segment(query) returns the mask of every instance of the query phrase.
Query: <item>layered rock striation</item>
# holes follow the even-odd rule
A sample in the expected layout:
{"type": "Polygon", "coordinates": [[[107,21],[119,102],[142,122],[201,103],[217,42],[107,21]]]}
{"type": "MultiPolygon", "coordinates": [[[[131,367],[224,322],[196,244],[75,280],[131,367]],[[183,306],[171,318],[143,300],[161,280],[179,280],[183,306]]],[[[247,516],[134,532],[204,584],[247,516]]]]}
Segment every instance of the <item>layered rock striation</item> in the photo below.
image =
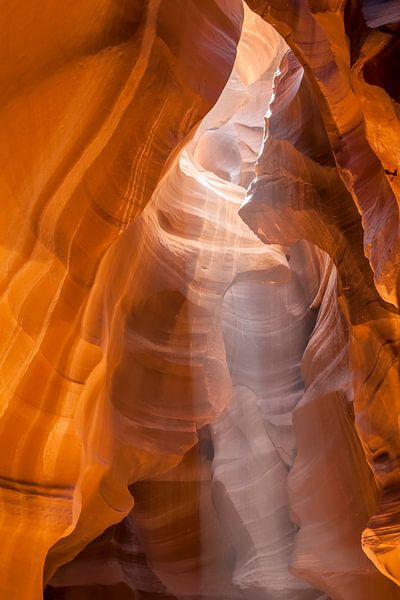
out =
{"type": "MultiPolygon", "coordinates": [[[[123,371],[134,372],[127,363],[122,331],[129,338],[128,320],[141,319],[142,306],[151,305],[149,319],[157,329],[157,311],[161,320],[168,293],[163,297],[162,281],[134,300],[135,307],[125,300],[130,269],[142,262],[142,278],[149,260],[155,262],[145,238],[157,238],[149,231],[137,230],[135,246],[130,246],[126,232],[149,201],[169,155],[217,100],[233,68],[243,15],[242,2],[209,1],[203,11],[196,2],[153,0],[118,4],[107,0],[103,2],[74,3],[64,8],[44,2],[30,6],[13,2],[3,14],[3,55],[11,58],[2,70],[1,153],[3,164],[1,182],[4,205],[2,226],[1,375],[2,395],[0,433],[2,444],[0,467],[3,548],[0,588],[2,598],[41,598],[45,563],[45,582],[59,565],[69,560],[95,536],[130,512],[133,502],[127,486],[134,480],[171,468],[195,439],[195,421],[208,410],[206,399],[186,426],[178,419],[186,408],[178,406],[169,418],[160,416],[158,428],[145,416],[135,421],[126,414],[130,383],[121,397],[119,388],[123,371]],[[113,260],[119,262],[117,243],[124,257],[114,273],[113,260]],[[178,8],[182,23],[178,29],[174,12],[178,8]],[[152,444],[158,430],[162,438],[152,444]]],[[[175,376],[183,391],[191,387],[190,365],[175,366],[171,354],[169,382],[154,382],[153,393],[163,396],[157,385],[168,387],[175,376]]],[[[155,353],[152,364],[146,364],[145,355],[138,347],[136,374],[163,372],[163,358],[155,353]]],[[[174,289],[169,296],[170,321],[186,300],[174,289]]],[[[167,337],[171,325],[163,324],[167,337]]],[[[137,290],[145,284],[137,278],[137,290]]],[[[140,400],[134,410],[141,413],[140,400]]]]}
{"type": "Polygon", "coordinates": [[[85,599],[172,600],[396,600],[400,598],[399,545],[399,236],[399,87],[393,73],[398,66],[400,12],[396,2],[325,0],[152,0],[117,3],[107,0],[54,7],[41,0],[38,6],[12,3],[4,13],[3,56],[11,57],[2,68],[1,138],[3,210],[2,241],[0,459],[1,547],[0,598],[12,599],[81,600],[85,599]]]}
{"type": "MultiPolygon", "coordinates": [[[[275,89],[276,103],[267,130],[263,151],[256,169],[257,175],[240,215],[266,243],[292,244],[304,238],[330,255],[338,270],[337,302],[348,329],[349,358],[346,394],[354,404],[356,428],[372,471],[380,499],[375,514],[363,532],[363,548],[379,569],[387,576],[398,582],[398,506],[400,489],[398,479],[399,442],[398,429],[399,418],[397,274],[398,207],[397,168],[389,167],[388,161],[395,161],[398,142],[398,105],[385,88],[369,84],[373,71],[378,84],[377,61],[382,48],[396,44],[396,34],[389,28],[383,33],[368,29],[378,23],[360,22],[362,12],[354,15],[355,6],[331,1],[320,7],[313,3],[299,2],[296,16],[282,3],[276,2],[264,14],[292,46],[294,54],[285,58],[275,89]],[[291,127],[295,115],[311,114],[309,123],[300,120],[298,127],[291,127]],[[360,201],[357,195],[357,181],[364,185],[360,201]],[[321,54],[314,54],[312,42],[320,44],[321,54]],[[391,120],[380,122],[378,115],[393,115],[391,120]],[[365,77],[367,65],[369,77],[365,77]]],[[[332,342],[341,338],[338,320],[331,327],[332,342]]],[[[307,352],[304,357],[304,376],[312,383],[307,352]]],[[[317,348],[320,343],[319,361],[324,351],[323,339],[314,340],[318,329],[311,340],[317,348]]],[[[339,382],[345,367],[331,374],[339,382]]],[[[326,348],[326,361],[330,360],[331,348],[326,348]]],[[[386,13],[382,5],[379,18],[384,19],[386,13]]],[[[392,24],[394,17],[391,12],[386,21],[392,24]]],[[[366,4],[363,8],[365,15],[372,6],[366,4]]]]}

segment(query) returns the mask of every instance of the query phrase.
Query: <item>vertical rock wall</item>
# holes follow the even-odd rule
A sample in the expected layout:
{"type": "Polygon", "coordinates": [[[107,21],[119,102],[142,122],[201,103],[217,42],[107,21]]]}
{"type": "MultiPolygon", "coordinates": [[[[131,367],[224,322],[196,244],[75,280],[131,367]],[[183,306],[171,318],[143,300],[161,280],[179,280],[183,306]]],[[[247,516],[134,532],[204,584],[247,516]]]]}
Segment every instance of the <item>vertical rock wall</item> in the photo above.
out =
{"type": "Polygon", "coordinates": [[[50,599],[211,600],[393,600],[399,599],[399,318],[398,313],[399,87],[394,73],[399,66],[399,7],[393,0],[248,0],[169,0],[78,2],[55,6],[42,0],[34,5],[11,2],[3,13],[0,122],[1,188],[4,200],[1,224],[0,464],[1,544],[0,597],[18,600],[50,599]]]}
{"type": "MultiPolygon", "coordinates": [[[[363,531],[362,542],[364,551],[387,577],[399,582],[398,509],[400,497],[399,474],[399,391],[397,283],[398,277],[398,203],[397,154],[399,146],[398,127],[398,107],[394,90],[387,85],[397,46],[397,28],[398,14],[391,3],[321,2],[295,2],[295,7],[278,1],[255,3],[260,13],[280,31],[295,53],[285,58],[281,71],[286,74],[276,81],[276,99],[262,154],[256,169],[257,178],[252,185],[241,216],[266,243],[290,244],[304,238],[329,254],[337,266],[338,274],[337,300],[348,331],[350,364],[345,393],[354,403],[356,428],[373,475],[379,498],[375,513],[363,531]],[[291,127],[299,115],[298,126],[291,127]]],[[[331,326],[331,345],[326,348],[317,328],[311,341],[321,363],[332,361],[332,347],[341,336],[338,319],[331,326]]],[[[308,351],[304,357],[304,377],[314,387],[309,360],[308,351]]],[[[342,365],[332,376],[341,377],[345,369],[342,365]]],[[[319,386],[320,392],[326,384],[322,379],[319,386]]]]}

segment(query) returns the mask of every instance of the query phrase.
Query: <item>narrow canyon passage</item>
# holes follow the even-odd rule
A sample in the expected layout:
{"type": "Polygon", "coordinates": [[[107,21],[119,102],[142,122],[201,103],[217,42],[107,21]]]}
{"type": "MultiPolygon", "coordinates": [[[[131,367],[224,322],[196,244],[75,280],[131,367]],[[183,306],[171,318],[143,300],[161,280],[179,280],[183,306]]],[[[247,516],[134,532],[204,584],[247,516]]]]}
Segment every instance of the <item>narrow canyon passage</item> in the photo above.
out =
{"type": "Polygon", "coordinates": [[[390,1],[384,10],[373,0],[248,0],[150,0],[73,2],[68,13],[44,3],[25,17],[22,5],[10,8],[9,20],[23,25],[9,41],[14,63],[4,70],[4,97],[0,109],[0,151],[5,167],[0,184],[6,198],[1,233],[2,272],[0,370],[0,490],[2,546],[0,600],[310,600],[400,600],[400,434],[398,269],[400,188],[396,176],[400,150],[399,103],[384,62],[396,66],[400,12],[390,1]],[[18,39],[31,40],[28,22],[36,25],[30,53],[20,54],[18,39]]]}
{"type": "Polygon", "coordinates": [[[374,600],[385,592],[385,597],[400,598],[396,588],[378,573],[362,552],[359,539],[373,507],[375,492],[352,421],[349,365],[348,331],[335,304],[336,271],[329,257],[317,247],[301,241],[284,247],[263,245],[236,215],[255,176],[255,165],[266,137],[265,118],[275,85],[274,103],[284,107],[299,88],[303,73],[297,69],[294,86],[288,73],[282,80],[291,86],[282,99],[277,95],[279,68],[285,56],[292,60],[288,47],[270,26],[246,8],[233,74],[216,104],[168,168],[145,211],[116,244],[110,259],[109,278],[130,248],[145,246],[148,253],[129,267],[131,283],[116,281],[115,286],[126,286],[129,319],[123,346],[126,350],[115,372],[111,398],[129,421],[138,444],[151,454],[177,453],[177,441],[184,456],[174,469],[133,484],[130,489],[136,504],[129,516],[90,544],[72,562],[59,569],[48,586],[49,599],[116,593],[121,597],[234,600],[305,600],[334,598],[374,600]],[[312,338],[328,317],[335,324],[337,356],[317,354],[325,380],[318,392],[306,390],[307,374],[301,371],[303,358],[313,353],[312,338]],[[190,451],[189,422],[195,417],[199,441],[190,451]],[[180,384],[178,366],[188,372],[180,384]],[[159,385],[160,360],[164,379],[159,385]],[[349,468],[349,456],[354,462],[354,472],[349,468]],[[110,558],[105,568],[104,553],[110,558]]]}

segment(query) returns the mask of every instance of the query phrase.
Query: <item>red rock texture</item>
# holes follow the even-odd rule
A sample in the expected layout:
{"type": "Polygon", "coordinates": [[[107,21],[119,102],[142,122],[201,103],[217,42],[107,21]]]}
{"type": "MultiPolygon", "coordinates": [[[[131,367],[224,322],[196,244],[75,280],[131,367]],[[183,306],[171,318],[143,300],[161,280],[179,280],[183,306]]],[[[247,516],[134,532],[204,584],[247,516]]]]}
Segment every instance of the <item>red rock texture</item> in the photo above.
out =
{"type": "Polygon", "coordinates": [[[4,200],[1,224],[0,453],[1,554],[0,599],[101,600],[400,600],[399,269],[399,182],[400,143],[398,70],[400,9],[397,2],[370,0],[175,0],[73,2],[64,7],[41,0],[33,5],[11,2],[3,13],[0,124],[1,187],[4,200]]]}
{"type": "MultiPolygon", "coordinates": [[[[356,32],[364,31],[358,52],[350,65],[344,19],[349,16],[341,2],[326,2],[321,8],[315,3],[298,2],[296,14],[283,3],[275,2],[263,13],[288,40],[297,58],[288,54],[282,66],[283,74],[276,81],[276,107],[271,107],[272,116],[268,126],[264,148],[256,168],[257,178],[252,185],[241,216],[266,243],[290,244],[304,238],[330,255],[338,270],[337,301],[348,329],[349,359],[348,389],[354,405],[356,427],[380,497],[376,511],[363,533],[363,549],[384,574],[397,582],[399,578],[398,522],[399,482],[399,401],[398,330],[397,289],[398,199],[397,166],[391,170],[388,160],[398,163],[398,106],[381,79],[382,88],[364,79],[366,70],[379,83],[379,60],[386,77],[390,77],[390,60],[384,70],[383,63],[390,56],[395,34],[369,31],[365,23],[356,32]],[[291,127],[296,117],[312,109],[312,127],[301,119],[298,127],[291,127]],[[311,42],[320,45],[321,52],[316,55],[311,42]],[[384,115],[392,118],[379,120],[384,115]]],[[[318,361],[331,363],[332,346],[326,348],[317,337],[318,361]]],[[[317,373],[310,377],[307,351],[303,358],[304,377],[313,386],[317,373]]],[[[339,336],[338,326],[331,324],[332,345],[339,336]]],[[[321,381],[318,394],[324,389],[321,381]]]]}

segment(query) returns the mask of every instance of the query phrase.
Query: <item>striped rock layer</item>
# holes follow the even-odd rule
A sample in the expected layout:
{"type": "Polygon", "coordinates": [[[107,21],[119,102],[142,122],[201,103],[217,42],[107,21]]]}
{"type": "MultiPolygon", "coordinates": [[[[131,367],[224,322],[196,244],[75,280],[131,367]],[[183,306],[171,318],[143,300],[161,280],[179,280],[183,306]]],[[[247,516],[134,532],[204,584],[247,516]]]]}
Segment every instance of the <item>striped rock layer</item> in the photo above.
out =
{"type": "Polygon", "coordinates": [[[400,90],[396,76],[400,63],[400,8],[393,0],[186,0],[74,1],[66,5],[40,0],[34,4],[11,2],[3,12],[0,124],[1,187],[4,206],[1,219],[0,456],[0,599],[36,600],[400,600],[400,557],[399,232],[400,90]]]}

